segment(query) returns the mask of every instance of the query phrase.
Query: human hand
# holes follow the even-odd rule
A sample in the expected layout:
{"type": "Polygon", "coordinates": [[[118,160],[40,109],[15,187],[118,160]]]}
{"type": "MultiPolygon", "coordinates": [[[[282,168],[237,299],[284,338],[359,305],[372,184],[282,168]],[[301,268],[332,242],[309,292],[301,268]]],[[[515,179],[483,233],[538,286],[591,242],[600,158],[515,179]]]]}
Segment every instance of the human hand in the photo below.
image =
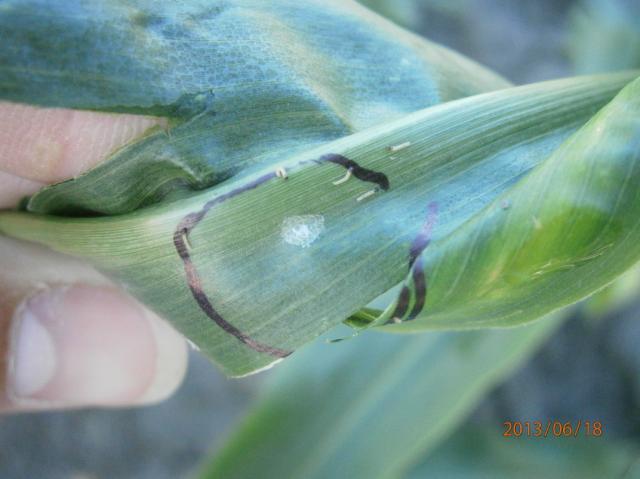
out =
{"type": "MultiPolygon", "coordinates": [[[[0,236],[0,412],[8,412],[90,406],[114,406],[147,404],[166,398],[178,387],[186,371],[187,351],[185,340],[170,325],[145,308],[92,268],[80,261],[35,245],[20,242],[0,236]]],[[[22,197],[33,193],[42,187],[77,175],[103,160],[108,154],[163,120],[149,117],[39,108],[0,102],[0,209],[13,207],[22,197]]]]}

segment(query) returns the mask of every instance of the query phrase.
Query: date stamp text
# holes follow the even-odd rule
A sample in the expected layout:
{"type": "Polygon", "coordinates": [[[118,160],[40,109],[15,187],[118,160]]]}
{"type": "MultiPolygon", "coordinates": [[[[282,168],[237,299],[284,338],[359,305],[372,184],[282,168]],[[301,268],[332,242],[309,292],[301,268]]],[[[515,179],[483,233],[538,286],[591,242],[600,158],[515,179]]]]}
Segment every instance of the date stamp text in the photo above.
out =
{"type": "Polygon", "coordinates": [[[548,438],[549,437],[572,437],[576,438],[581,435],[585,437],[603,437],[605,428],[601,421],[593,420],[560,421],[558,420],[534,421],[512,421],[508,420],[503,422],[503,437],[511,438],[528,437],[548,438]]]}

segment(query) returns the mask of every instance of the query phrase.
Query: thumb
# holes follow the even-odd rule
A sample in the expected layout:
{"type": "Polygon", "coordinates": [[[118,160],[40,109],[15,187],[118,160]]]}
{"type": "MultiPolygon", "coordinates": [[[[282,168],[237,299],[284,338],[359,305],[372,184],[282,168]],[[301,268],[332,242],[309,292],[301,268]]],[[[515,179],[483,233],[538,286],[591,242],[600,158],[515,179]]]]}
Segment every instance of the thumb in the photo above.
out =
{"type": "Polygon", "coordinates": [[[88,406],[117,406],[153,403],[165,398],[177,388],[185,373],[187,362],[187,348],[184,340],[171,326],[113,285],[93,269],[76,260],[53,253],[34,245],[26,245],[0,236],[0,321],[0,355],[5,387],[0,387],[0,410],[13,411],[88,406]]]}
{"type": "MultiPolygon", "coordinates": [[[[187,352],[185,340],[165,322],[116,287],[92,268],[77,260],[39,247],[0,237],[0,411],[16,411],[63,407],[128,405],[155,402],[171,394],[184,376],[187,360],[187,352]]],[[[107,154],[138,136],[150,127],[163,122],[157,118],[55,109],[46,109],[0,102],[0,117],[4,118],[0,132],[0,207],[13,205],[20,195],[33,193],[43,185],[73,177],[104,159],[107,154]]]]}

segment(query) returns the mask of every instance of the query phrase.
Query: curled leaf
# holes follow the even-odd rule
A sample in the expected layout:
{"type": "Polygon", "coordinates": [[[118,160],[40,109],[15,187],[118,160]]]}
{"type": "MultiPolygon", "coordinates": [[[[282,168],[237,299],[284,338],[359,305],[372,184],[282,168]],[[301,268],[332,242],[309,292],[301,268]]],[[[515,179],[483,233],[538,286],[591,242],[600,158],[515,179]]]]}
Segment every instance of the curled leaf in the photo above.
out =
{"type": "Polygon", "coordinates": [[[640,260],[640,199],[637,186],[640,182],[640,79],[633,82],[539,166],[450,235],[437,241],[410,260],[411,271],[395,304],[386,310],[377,323],[389,318],[408,322],[392,328],[414,331],[425,328],[473,328],[491,326],[506,326],[533,319],[602,289],[640,260]]]}
{"type": "MultiPolygon", "coordinates": [[[[231,375],[245,374],[269,365],[332,327],[402,281],[407,271],[407,255],[417,233],[422,231],[426,207],[432,202],[439,204],[438,223],[433,228],[434,242],[448,236],[530,171],[633,77],[632,73],[578,78],[509,89],[440,105],[355,134],[292,157],[260,171],[240,175],[216,187],[178,201],[142,209],[127,215],[97,218],[69,218],[19,213],[0,214],[0,232],[51,246],[58,250],[85,257],[121,282],[138,298],[170,320],[231,375]],[[305,245],[291,241],[291,234],[299,235],[305,230],[305,245]],[[333,184],[351,168],[352,178],[341,184],[333,184]],[[405,144],[401,151],[391,152],[388,147],[405,144]],[[293,223],[297,231],[286,231],[293,223]],[[288,179],[278,174],[284,169],[288,179]],[[359,202],[366,192],[374,192],[359,202]]],[[[524,319],[514,315],[513,324],[524,319]]]]}

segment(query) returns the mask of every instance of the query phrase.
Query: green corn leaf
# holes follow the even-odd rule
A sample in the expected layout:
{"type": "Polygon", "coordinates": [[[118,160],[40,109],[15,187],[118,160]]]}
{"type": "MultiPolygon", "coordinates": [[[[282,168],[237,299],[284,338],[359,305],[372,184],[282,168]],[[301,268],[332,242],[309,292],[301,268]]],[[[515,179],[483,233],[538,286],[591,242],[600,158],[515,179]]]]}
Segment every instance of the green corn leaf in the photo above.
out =
{"type": "MultiPolygon", "coordinates": [[[[70,7],[67,2],[4,2],[0,11],[0,24],[7,40],[0,57],[0,98],[37,104],[152,114],[169,117],[168,131],[156,131],[116,153],[108,162],[82,177],[48,188],[30,200],[30,211],[59,215],[0,214],[0,232],[86,258],[121,282],[137,297],[171,321],[230,375],[243,375],[273,363],[394,288],[406,276],[408,252],[423,225],[427,205],[438,203],[437,225],[432,226],[434,244],[450,235],[530,171],[634,77],[633,72],[552,82],[483,95],[405,115],[415,108],[506,85],[502,79],[447,50],[419,39],[351,2],[307,2],[280,1],[190,2],[177,4],[84,2],[70,7]],[[335,181],[349,171],[353,178],[343,183],[335,181]],[[82,218],[85,213],[114,216],[82,218]]],[[[508,324],[534,319],[540,308],[529,314],[515,314],[508,324]]],[[[360,325],[370,325],[377,311],[359,316],[360,325]]],[[[593,285],[604,285],[609,276],[593,278],[593,285]]],[[[574,298],[559,298],[552,308],[574,298]]]]}
{"type": "MultiPolygon", "coordinates": [[[[428,203],[440,204],[438,227],[434,229],[433,240],[442,240],[538,164],[636,74],[624,73],[604,76],[568,79],[499,91],[439,105],[298,154],[255,173],[240,175],[216,187],[182,200],[141,209],[127,215],[97,218],[68,218],[20,213],[0,214],[0,232],[47,245],[88,259],[124,284],[136,296],[174,324],[231,375],[242,375],[269,365],[335,325],[402,281],[406,274],[409,247],[422,228],[428,203]],[[352,178],[341,185],[332,184],[346,172],[345,158],[353,161],[352,178]],[[276,177],[278,167],[288,171],[288,180],[276,177]],[[361,196],[376,187],[381,190],[366,199],[361,196]],[[397,152],[388,150],[392,145],[406,145],[397,152]]],[[[513,317],[512,324],[537,317],[525,314],[513,317]]]]}
{"type": "Polygon", "coordinates": [[[418,3],[414,0],[357,0],[362,4],[383,16],[406,28],[412,29],[420,19],[420,11],[418,3]]]}
{"type": "MultiPolygon", "coordinates": [[[[80,3],[29,0],[3,2],[0,11],[0,29],[3,33],[3,47],[0,51],[0,99],[43,105],[158,115],[170,119],[167,130],[157,130],[112,155],[108,161],[79,178],[43,190],[29,201],[30,211],[69,216],[123,214],[157,202],[166,203],[231,178],[237,180],[227,191],[244,184],[244,178],[262,164],[281,163],[296,153],[367,127],[443,101],[509,86],[503,79],[459,55],[405,31],[350,1],[224,1],[158,2],[134,1],[125,3],[90,1],[80,3]]],[[[278,245],[277,258],[257,258],[254,270],[246,270],[224,289],[225,294],[239,283],[264,286],[263,277],[277,265],[276,275],[288,278],[280,289],[274,284],[259,298],[241,286],[225,305],[215,298],[215,313],[202,311],[186,283],[185,270],[171,241],[156,241],[178,225],[132,227],[129,219],[106,220],[87,238],[82,235],[98,225],[81,221],[81,231],[75,231],[63,220],[65,234],[90,247],[82,252],[65,239],[63,249],[85,256],[120,278],[130,291],[170,320],[230,374],[245,374],[271,363],[275,357],[249,348],[237,338],[257,334],[259,340],[291,349],[341,321],[349,313],[333,316],[323,312],[315,325],[303,314],[289,321],[297,312],[283,309],[306,288],[316,289],[311,283],[297,282],[291,276],[304,259],[278,245]],[[274,307],[281,311],[281,331],[264,324],[274,307]],[[245,310],[227,316],[239,300],[252,309],[250,322],[243,321],[245,310]],[[124,240],[129,229],[137,238],[124,247],[113,243],[114,235],[124,240]],[[299,336],[298,321],[308,322],[309,330],[299,336]],[[219,326],[228,325],[235,338],[219,326]],[[108,252],[109,244],[121,250],[108,252]]],[[[263,215],[245,218],[219,246],[241,234],[234,262],[253,252],[245,244],[263,215]]],[[[205,269],[209,282],[227,281],[210,273],[224,265],[198,264],[205,269]]],[[[179,221],[155,210],[153,224],[179,221]]],[[[336,166],[325,170],[325,181],[344,170],[336,166]]],[[[211,191],[195,208],[221,192],[211,191]]],[[[295,210],[308,209],[296,198],[295,210]]]]}
{"type": "Polygon", "coordinates": [[[202,468],[201,479],[282,478],[294,479],[335,478],[372,479],[395,478],[437,445],[459,423],[482,396],[532,353],[554,331],[561,317],[543,319],[531,325],[512,329],[422,334],[407,336],[366,332],[359,338],[334,344],[319,342],[309,347],[276,371],[264,394],[217,457],[202,468]]]}
{"type": "Polygon", "coordinates": [[[187,2],[153,2],[141,0],[126,2],[43,0],[13,0],[1,2],[0,21],[3,47],[0,51],[0,99],[51,106],[158,115],[169,118],[170,126],[150,132],[147,137],[115,153],[109,160],[84,176],[44,190],[29,201],[30,211],[68,215],[125,213],[156,202],[171,200],[219,183],[244,170],[285,159],[293,154],[441,102],[508,86],[506,81],[460,55],[413,35],[351,1],[243,0],[191,0],[187,2]]]}
{"type": "Polygon", "coordinates": [[[400,25],[414,31],[424,30],[424,19],[430,13],[435,12],[447,16],[454,16],[472,10],[474,7],[473,2],[469,0],[357,0],[362,4],[400,25]]]}
{"type": "Polygon", "coordinates": [[[640,450],[637,445],[609,441],[601,438],[580,436],[576,438],[537,438],[533,437],[505,438],[501,435],[504,430],[482,429],[476,426],[464,426],[436,449],[428,455],[404,477],[408,479],[442,478],[453,479],[539,479],[598,479],[607,478],[636,479],[640,473],[640,450]]]}
{"type": "Polygon", "coordinates": [[[396,322],[413,319],[389,329],[412,331],[428,328],[455,328],[509,325],[524,319],[533,319],[566,304],[574,302],[604,287],[640,260],[640,194],[637,187],[640,182],[640,79],[632,83],[539,166],[453,233],[439,240],[410,259],[412,267],[398,298],[374,324],[393,318],[396,322]]]}
{"type": "Polygon", "coordinates": [[[569,19],[568,54],[576,72],[582,74],[588,74],[625,69],[636,68],[640,66],[640,5],[637,1],[619,0],[579,0],[572,8],[569,19]]]}

